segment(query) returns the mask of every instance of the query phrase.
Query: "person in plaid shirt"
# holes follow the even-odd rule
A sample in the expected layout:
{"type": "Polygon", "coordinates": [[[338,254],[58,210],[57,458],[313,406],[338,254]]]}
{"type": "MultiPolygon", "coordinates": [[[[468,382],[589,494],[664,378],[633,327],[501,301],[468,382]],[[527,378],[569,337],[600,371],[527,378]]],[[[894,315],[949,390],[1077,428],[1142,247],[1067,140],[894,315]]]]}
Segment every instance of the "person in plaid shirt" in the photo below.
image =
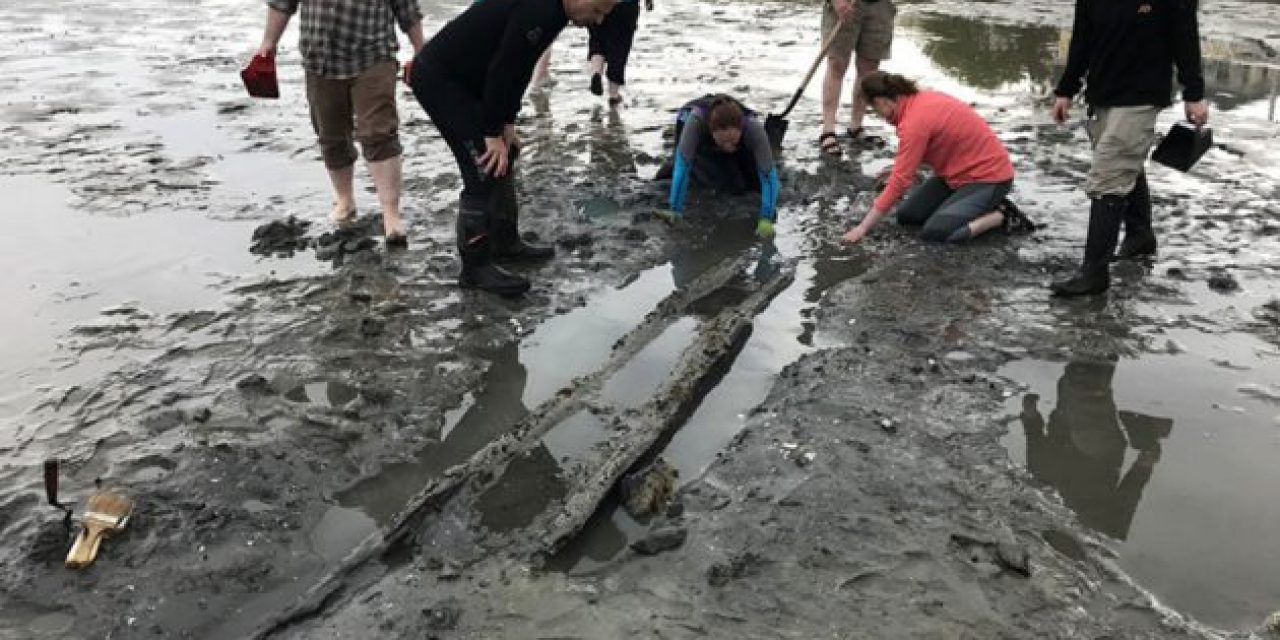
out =
{"type": "Polygon", "coordinates": [[[388,246],[405,246],[407,242],[399,211],[402,148],[396,131],[399,123],[395,98],[398,70],[396,25],[408,35],[415,53],[423,47],[422,14],[417,0],[267,0],[267,24],[258,55],[274,59],[279,41],[292,15],[301,7],[300,45],[310,116],[337,199],[331,217],[337,224],[352,220],[356,212],[353,183],[357,152],[352,139],[359,141],[377,191],[388,246]]]}

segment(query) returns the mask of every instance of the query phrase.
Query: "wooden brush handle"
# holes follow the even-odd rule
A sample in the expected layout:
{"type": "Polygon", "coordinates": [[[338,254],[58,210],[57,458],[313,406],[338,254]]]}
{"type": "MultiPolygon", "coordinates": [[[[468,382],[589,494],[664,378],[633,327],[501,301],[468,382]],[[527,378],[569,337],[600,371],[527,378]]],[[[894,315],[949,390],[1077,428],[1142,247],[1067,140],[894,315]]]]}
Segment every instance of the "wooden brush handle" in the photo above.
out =
{"type": "Polygon", "coordinates": [[[44,482],[48,504],[57,507],[61,506],[58,500],[59,467],[59,463],[57,459],[52,458],[44,461],[44,482]]]}
{"type": "Polygon", "coordinates": [[[86,524],[81,530],[68,554],[65,564],[68,568],[77,569],[86,567],[95,561],[106,527],[86,524]]]}

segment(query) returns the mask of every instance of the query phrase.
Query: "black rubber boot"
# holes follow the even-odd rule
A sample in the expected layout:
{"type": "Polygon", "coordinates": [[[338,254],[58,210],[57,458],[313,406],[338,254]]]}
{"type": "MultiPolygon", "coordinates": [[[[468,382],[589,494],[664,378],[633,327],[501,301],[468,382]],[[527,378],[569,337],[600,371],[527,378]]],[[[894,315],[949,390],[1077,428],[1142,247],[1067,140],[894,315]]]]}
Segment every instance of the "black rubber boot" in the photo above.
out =
{"type": "MultiPolygon", "coordinates": [[[[553,246],[525,242],[519,232],[519,204],[515,187],[514,160],[506,175],[496,180],[494,187],[490,228],[493,260],[502,263],[522,263],[545,261],[554,257],[555,251],[553,246]]],[[[512,158],[519,154],[513,150],[512,158]]]]}
{"type": "Polygon", "coordinates": [[[1128,205],[1123,216],[1124,226],[1124,238],[1115,256],[1115,260],[1138,259],[1153,255],[1157,252],[1157,241],[1152,228],[1152,209],[1149,189],[1145,172],[1141,172],[1134,187],[1128,198],[1128,205]]]}
{"type": "Polygon", "coordinates": [[[1092,295],[1104,292],[1110,287],[1109,263],[1115,250],[1128,197],[1124,196],[1110,195],[1092,200],[1084,259],[1081,269],[1071,278],[1053,283],[1051,287],[1054,296],[1067,297],[1092,295]]]}
{"type": "Polygon", "coordinates": [[[527,292],[530,287],[529,281],[523,277],[509,272],[493,263],[491,257],[491,239],[489,235],[490,214],[482,209],[465,204],[461,204],[457,225],[457,243],[462,262],[462,268],[459,278],[459,287],[478,289],[506,297],[515,297],[527,292]]]}

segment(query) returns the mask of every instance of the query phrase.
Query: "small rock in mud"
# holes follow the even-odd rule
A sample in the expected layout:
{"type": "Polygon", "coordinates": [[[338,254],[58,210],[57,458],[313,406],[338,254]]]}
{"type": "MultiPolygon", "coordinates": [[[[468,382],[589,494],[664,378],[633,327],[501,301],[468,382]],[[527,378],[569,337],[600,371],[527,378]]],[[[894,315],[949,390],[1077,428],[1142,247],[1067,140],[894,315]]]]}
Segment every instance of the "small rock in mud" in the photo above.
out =
{"type": "Polygon", "coordinates": [[[441,562],[439,570],[436,577],[441,580],[453,580],[458,579],[461,575],[460,569],[455,563],[446,560],[441,562]]]}
{"type": "Polygon", "coordinates": [[[1208,285],[1211,289],[1220,293],[1232,292],[1238,290],[1240,286],[1234,277],[1226,273],[1219,273],[1211,276],[1208,280],[1208,285]]]}
{"type": "Polygon", "coordinates": [[[259,374],[250,374],[237,382],[236,385],[241,392],[251,393],[249,392],[268,394],[273,392],[270,384],[268,380],[259,374]]]}
{"type": "Polygon", "coordinates": [[[1166,273],[1169,277],[1179,279],[1185,279],[1186,275],[1185,271],[1181,268],[1177,267],[1171,267],[1167,269],[1166,273]]]}
{"type": "Polygon", "coordinates": [[[365,317],[361,319],[360,328],[361,335],[366,338],[372,338],[382,335],[385,331],[385,321],[379,318],[373,317],[365,317]]]}
{"type": "Polygon", "coordinates": [[[192,420],[198,423],[206,423],[211,417],[211,410],[207,407],[202,407],[202,408],[195,410],[192,415],[192,420]]]}
{"type": "Polygon", "coordinates": [[[557,242],[558,245],[567,250],[573,251],[579,248],[592,245],[594,240],[590,233],[581,233],[579,234],[572,234],[561,237],[557,242]]]}
{"type": "Polygon", "coordinates": [[[443,631],[454,630],[457,626],[462,613],[455,600],[449,599],[423,609],[422,614],[426,620],[426,627],[432,630],[443,631]]]}
{"type": "Polygon", "coordinates": [[[645,537],[631,544],[631,549],[642,555],[650,556],[678,548],[684,543],[687,537],[687,531],[684,527],[676,526],[664,526],[650,533],[645,537]]]}
{"type": "Polygon", "coordinates": [[[300,220],[291,215],[287,219],[273,221],[257,227],[253,232],[250,252],[259,255],[265,255],[286,254],[291,256],[294,251],[304,249],[308,244],[306,234],[311,222],[300,220]]]}
{"type": "Polygon", "coordinates": [[[732,580],[755,574],[759,566],[765,562],[764,558],[752,552],[746,552],[735,556],[727,562],[712,564],[707,573],[707,580],[710,585],[716,587],[723,586],[732,580]]]}
{"type": "Polygon", "coordinates": [[[632,517],[639,518],[662,512],[672,498],[678,474],[675,468],[660,457],[652,463],[633,473],[623,477],[619,484],[625,508],[632,517]]]}
{"type": "Polygon", "coordinates": [[[623,233],[623,237],[627,242],[636,243],[643,242],[647,237],[644,231],[635,227],[628,227],[623,233]]]}

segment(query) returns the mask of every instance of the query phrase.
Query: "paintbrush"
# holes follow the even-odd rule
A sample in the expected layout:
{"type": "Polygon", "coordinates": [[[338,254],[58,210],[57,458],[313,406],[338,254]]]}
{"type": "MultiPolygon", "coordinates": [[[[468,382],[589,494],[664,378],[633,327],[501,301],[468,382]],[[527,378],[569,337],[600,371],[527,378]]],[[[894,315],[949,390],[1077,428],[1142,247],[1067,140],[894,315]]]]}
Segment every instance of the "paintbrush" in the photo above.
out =
{"type": "Polygon", "coordinates": [[[66,559],[66,567],[71,568],[84,568],[95,560],[103,537],[118,530],[123,529],[134,505],[129,498],[112,492],[100,490],[87,500],[81,530],[66,559]]]}

